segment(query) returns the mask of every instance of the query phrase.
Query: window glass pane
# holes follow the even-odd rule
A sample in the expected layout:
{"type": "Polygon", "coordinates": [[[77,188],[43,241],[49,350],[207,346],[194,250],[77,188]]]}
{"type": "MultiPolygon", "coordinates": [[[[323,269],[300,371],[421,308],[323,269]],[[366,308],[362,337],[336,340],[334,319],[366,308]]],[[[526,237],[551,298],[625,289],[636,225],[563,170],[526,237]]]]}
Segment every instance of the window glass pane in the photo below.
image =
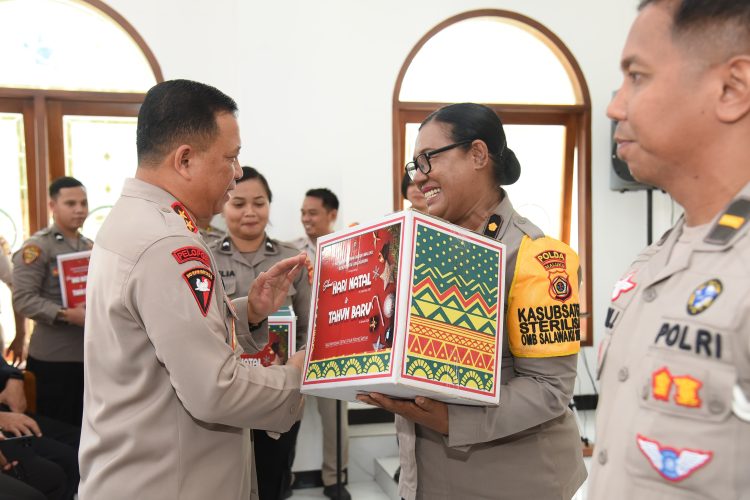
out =
{"type": "Polygon", "coordinates": [[[0,45],[3,49],[3,66],[14,70],[0,72],[0,86],[28,88],[128,92],[144,92],[156,83],[152,69],[140,48],[122,28],[108,16],[86,4],[68,0],[0,0],[0,17],[2,24],[0,31],[0,45]]]}
{"type": "Polygon", "coordinates": [[[545,234],[560,239],[561,220],[562,186],[565,140],[565,127],[544,125],[504,125],[508,146],[514,151],[521,165],[521,177],[515,184],[505,187],[516,211],[526,217],[543,230],[545,234]]]}
{"type": "Polygon", "coordinates": [[[399,101],[444,102],[464,102],[546,104],[575,104],[577,100],[571,78],[555,52],[542,41],[545,37],[531,28],[512,20],[495,17],[476,17],[450,25],[429,39],[413,59],[403,79],[399,101]]]}
{"type": "MultiPolygon", "coordinates": [[[[2,182],[0,182],[0,233],[9,243],[13,251],[17,250],[28,236],[27,187],[25,171],[25,145],[23,123],[23,115],[13,113],[0,113],[0,165],[2,165],[2,182]]],[[[6,347],[14,337],[14,324],[12,310],[10,290],[6,285],[0,285],[0,323],[4,332],[3,340],[6,347]]]]}
{"type": "Polygon", "coordinates": [[[89,217],[84,225],[82,232],[89,238],[94,238],[114,202],[118,199],[125,179],[134,176],[137,163],[137,155],[135,142],[137,117],[113,117],[65,115],[63,121],[66,174],[78,178],[86,187],[90,211],[89,217]]]}

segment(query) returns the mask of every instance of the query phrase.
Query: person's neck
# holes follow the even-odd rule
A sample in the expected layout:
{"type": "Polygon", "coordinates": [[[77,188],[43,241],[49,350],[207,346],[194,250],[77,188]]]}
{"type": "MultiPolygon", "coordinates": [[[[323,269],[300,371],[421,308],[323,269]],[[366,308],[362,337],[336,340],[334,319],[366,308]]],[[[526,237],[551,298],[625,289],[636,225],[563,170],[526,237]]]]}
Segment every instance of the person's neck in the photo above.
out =
{"type": "Polygon", "coordinates": [[[232,242],[235,248],[241,253],[245,253],[254,252],[258,250],[261,246],[265,238],[265,233],[259,237],[251,239],[243,239],[236,237],[233,235],[231,236],[232,242]]]}
{"type": "Polygon", "coordinates": [[[718,165],[714,168],[700,170],[698,175],[686,175],[668,192],[683,208],[685,212],[685,221],[688,226],[699,226],[710,222],[725,208],[744,186],[750,182],[750,167],[747,163],[750,156],[746,156],[744,160],[740,160],[731,163],[723,162],[726,167],[718,165]]]}
{"type": "Polygon", "coordinates": [[[464,216],[453,222],[457,225],[473,231],[482,226],[486,220],[495,210],[496,206],[502,201],[503,196],[498,187],[491,190],[487,190],[480,194],[474,204],[466,211],[464,216]]]}
{"type": "MultiPolygon", "coordinates": [[[[319,236],[310,236],[312,235],[307,234],[306,236],[313,245],[315,245],[317,244],[317,240],[319,236]]],[[[324,236],[329,234],[333,232],[334,231],[330,230],[328,232],[321,235],[320,236],[324,236]]]]}
{"type": "Polygon", "coordinates": [[[74,240],[78,239],[80,235],[79,232],[79,228],[72,229],[63,227],[55,222],[55,226],[59,231],[65,238],[74,240]]]}

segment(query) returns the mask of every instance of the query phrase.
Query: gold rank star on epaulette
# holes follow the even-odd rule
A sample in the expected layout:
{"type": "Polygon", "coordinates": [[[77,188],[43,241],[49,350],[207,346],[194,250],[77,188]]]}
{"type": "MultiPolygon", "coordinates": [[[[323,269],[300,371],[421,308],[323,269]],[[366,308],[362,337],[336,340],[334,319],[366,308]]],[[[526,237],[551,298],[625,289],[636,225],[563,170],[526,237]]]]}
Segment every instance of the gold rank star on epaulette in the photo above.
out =
{"type": "Polygon", "coordinates": [[[170,206],[176,213],[182,217],[188,230],[194,233],[198,232],[197,226],[190,216],[185,207],[178,201],[176,201],[170,206]]]}

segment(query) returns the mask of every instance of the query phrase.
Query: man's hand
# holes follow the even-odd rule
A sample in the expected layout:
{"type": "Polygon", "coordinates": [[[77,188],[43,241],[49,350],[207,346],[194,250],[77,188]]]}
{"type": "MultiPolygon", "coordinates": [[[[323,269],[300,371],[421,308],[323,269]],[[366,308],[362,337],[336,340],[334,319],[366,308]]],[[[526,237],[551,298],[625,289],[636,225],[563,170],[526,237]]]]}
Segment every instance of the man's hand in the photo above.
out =
{"type": "Polygon", "coordinates": [[[26,411],[27,403],[24,390],[24,380],[12,378],[7,380],[5,388],[0,394],[0,403],[5,404],[9,407],[12,412],[22,413],[26,411]]]}
{"type": "Polygon", "coordinates": [[[283,303],[287,296],[290,285],[294,281],[305,264],[306,255],[302,252],[300,255],[283,260],[277,263],[267,271],[260,274],[253,283],[248,293],[248,322],[253,323],[260,323],[272,313],[278,310],[283,303]]]}
{"type": "Polygon", "coordinates": [[[418,424],[422,425],[442,434],[447,435],[449,431],[449,419],[447,404],[421,396],[416,397],[414,401],[393,399],[379,393],[371,393],[367,395],[358,395],[357,399],[365,403],[377,406],[391,412],[399,415],[418,424]]]}
{"type": "Polygon", "coordinates": [[[22,413],[6,412],[0,411],[0,427],[6,436],[12,434],[16,436],[29,435],[34,435],[40,438],[42,434],[35,420],[22,413]]]}
{"type": "Polygon", "coordinates": [[[301,350],[294,353],[288,360],[286,364],[297,367],[302,373],[304,369],[305,355],[305,350],[301,350]]]}
{"type": "Polygon", "coordinates": [[[85,320],[85,304],[80,304],[73,308],[66,309],[64,318],[68,323],[79,326],[83,327],[85,320]]]}

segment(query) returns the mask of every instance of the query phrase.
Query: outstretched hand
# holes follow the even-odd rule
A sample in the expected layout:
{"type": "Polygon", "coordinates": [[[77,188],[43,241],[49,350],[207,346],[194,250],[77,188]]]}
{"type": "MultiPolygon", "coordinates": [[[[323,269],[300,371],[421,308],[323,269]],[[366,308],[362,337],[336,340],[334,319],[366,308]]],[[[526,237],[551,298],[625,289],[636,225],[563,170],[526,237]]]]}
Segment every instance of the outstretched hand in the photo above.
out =
{"type": "Polygon", "coordinates": [[[267,271],[260,274],[253,283],[248,293],[248,322],[253,323],[260,323],[270,314],[276,311],[284,303],[291,285],[305,265],[306,256],[303,252],[298,255],[281,261],[277,263],[267,271]]]}
{"type": "Polygon", "coordinates": [[[357,399],[362,402],[376,406],[401,416],[409,420],[445,435],[449,433],[449,419],[448,408],[445,403],[421,396],[416,397],[415,400],[403,400],[393,399],[379,393],[370,393],[366,395],[358,395],[357,399]]]}

